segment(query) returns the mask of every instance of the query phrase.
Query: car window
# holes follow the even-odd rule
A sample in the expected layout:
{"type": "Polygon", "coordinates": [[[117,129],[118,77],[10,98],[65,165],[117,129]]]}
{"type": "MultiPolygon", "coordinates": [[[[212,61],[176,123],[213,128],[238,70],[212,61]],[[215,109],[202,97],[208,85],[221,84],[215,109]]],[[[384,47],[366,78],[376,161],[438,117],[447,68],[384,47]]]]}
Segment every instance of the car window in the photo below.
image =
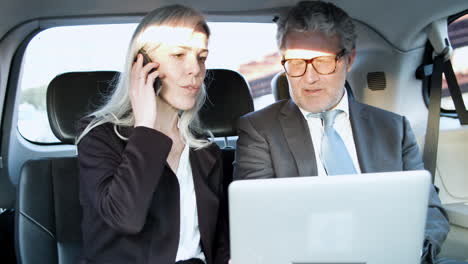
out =
{"type": "MultiPolygon", "coordinates": [[[[48,29],[39,33],[31,40],[26,49],[22,65],[20,81],[20,99],[18,119],[18,130],[23,137],[31,142],[42,143],[56,143],[60,141],[53,135],[48,121],[46,109],[46,89],[51,80],[56,76],[62,73],[76,71],[92,71],[107,70],[122,71],[126,50],[132,34],[138,24],[116,24],[106,25],[67,26],[48,29]]],[[[206,63],[208,68],[222,68],[234,70],[240,72],[249,82],[254,100],[255,109],[260,109],[272,103],[274,99],[271,93],[270,82],[274,75],[281,70],[280,58],[275,42],[276,26],[272,23],[208,23],[212,32],[209,44],[210,54],[206,63]]]]}
{"type": "MultiPolygon", "coordinates": [[[[453,48],[453,54],[451,60],[454,71],[464,99],[465,105],[468,109],[468,14],[466,14],[453,21],[448,27],[448,32],[450,41],[453,48]]],[[[455,110],[454,103],[450,96],[450,93],[448,89],[447,83],[444,76],[442,87],[442,95],[441,108],[445,110],[455,110]]]]}

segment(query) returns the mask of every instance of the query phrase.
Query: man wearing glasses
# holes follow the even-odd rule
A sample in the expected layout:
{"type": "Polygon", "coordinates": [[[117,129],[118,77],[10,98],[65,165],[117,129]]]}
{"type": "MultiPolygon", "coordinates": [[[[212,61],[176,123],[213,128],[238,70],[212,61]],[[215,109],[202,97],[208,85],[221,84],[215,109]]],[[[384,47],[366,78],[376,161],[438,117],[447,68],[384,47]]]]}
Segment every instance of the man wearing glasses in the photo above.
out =
{"type": "MultiPolygon", "coordinates": [[[[345,86],[346,75],[350,71],[356,54],[355,49],[356,35],[354,25],[350,17],[341,9],[332,4],[318,1],[305,1],[299,3],[277,21],[278,25],[277,40],[283,58],[282,62],[289,84],[290,100],[283,100],[256,112],[248,114],[240,119],[238,129],[238,138],[234,176],[234,180],[302,176],[317,176],[424,169],[423,164],[414,135],[406,118],[390,112],[357,102],[348,96],[345,86]]],[[[432,186],[428,213],[422,262],[436,263],[435,258],[449,230],[448,220],[436,192],[432,186]]]]}

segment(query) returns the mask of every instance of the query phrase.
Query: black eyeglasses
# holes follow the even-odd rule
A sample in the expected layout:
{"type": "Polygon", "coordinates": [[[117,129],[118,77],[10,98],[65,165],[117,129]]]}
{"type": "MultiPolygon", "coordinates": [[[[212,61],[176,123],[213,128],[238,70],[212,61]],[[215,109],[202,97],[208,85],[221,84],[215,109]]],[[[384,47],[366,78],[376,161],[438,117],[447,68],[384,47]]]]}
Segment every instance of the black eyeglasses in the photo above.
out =
{"type": "Polygon", "coordinates": [[[299,77],[304,75],[307,69],[307,65],[311,64],[317,73],[323,75],[327,75],[331,74],[335,72],[338,60],[342,58],[346,54],[346,50],[342,49],[337,55],[327,56],[321,56],[310,59],[283,59],[281,62],[283,66],[285,71],[289,76],[294,77],[299,77]]]}

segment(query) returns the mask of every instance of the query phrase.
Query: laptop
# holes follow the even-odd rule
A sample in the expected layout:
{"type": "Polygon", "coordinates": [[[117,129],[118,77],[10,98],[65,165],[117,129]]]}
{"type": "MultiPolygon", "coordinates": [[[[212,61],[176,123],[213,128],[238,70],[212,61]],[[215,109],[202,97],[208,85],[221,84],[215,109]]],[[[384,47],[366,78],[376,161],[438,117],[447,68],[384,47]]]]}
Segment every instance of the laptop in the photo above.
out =
{"type": "Polygon", "coordinates": [[[354,264],[360,263],[375,264],[411,264],[420,263],[431,180],[429,171],[416,171],[378,173],[317,177],[299,177],[235,181],[229,187],[229,204],[231,259],[233,264],[354,264]]]}

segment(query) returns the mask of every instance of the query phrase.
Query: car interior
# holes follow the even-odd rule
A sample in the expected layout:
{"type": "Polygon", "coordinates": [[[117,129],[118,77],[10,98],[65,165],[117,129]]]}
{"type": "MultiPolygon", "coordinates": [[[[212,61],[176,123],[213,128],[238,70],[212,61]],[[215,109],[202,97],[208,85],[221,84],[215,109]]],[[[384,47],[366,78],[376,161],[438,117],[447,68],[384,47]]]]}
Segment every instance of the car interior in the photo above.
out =
{"type": "MultiPolygon", "coordinates": [[[[239,117],[280,100],[289,99],[289,87],[277,53],[267,53],[259,58],[262,49],[268,49],[262,41],[265,28],[271,29],[271,43],[274,47],[274,18],[299,1],[280,0],[220,1],[208,0],[178,1],[168,0],[106,1],[102,0],[64,1],[2,0],[0,4],[0,142],[0,263],[75,263],[81,248],[81,210],[78,198],[78,170],[75,140],[77,120],[98,107],[112,87],[120,68],[107,66],[107,60],[123,63],[129,36],[118,43],[105,44],[96,34],[85,35],[93,27],[119,38],[119,26],[128,27],[129,34],[146,13],[156,8],[170,4],[184,4],[200,10],[213,28],[209,57],[218,58],[220,62],[209,64],[206,81],[208,98],[200,113],[201,125],[212,132],[214,141],[222,148],[225,192],[232,180],[232,167],[237,139],[236,124],[239,117]],[[247,54],[255,54],[238,65],[229,66],[229,60],[244,58],[247,54]],[[77,48],[98,50],[86,57],[77,48]],[[53,32],[55,36],[45,44],[37,45],[53,32]],[[43,77],[42,70],[50,70],[50,77],[43,77]],[[45,79],[40,87],[33,81],[45,79]],[[40,59],[38,63],[32,63],[33,55],[40,59]],[[225,41],[214,40],[216,33],[225,41]],[[109,60],[100,56],[109,52],[109,60]],[[67,44],[73,34],[78,37],[67,44]],[[64,65],[56,64],[62,58],[64,65]]],[[[433,173],[433,180],[450,221],[451,229],[442,249],[441,256],[468,262],[468,156],[468,144],[468,0],[439,1],[435,0],[329,0],[343,9],[354,19],[357,34],[356,59],[346,81],[346,89],[356,100],[406,116],[411,124],[428,169],[433,173]],[[441,66],[437,61],[448,62],[441,66]]]]}

